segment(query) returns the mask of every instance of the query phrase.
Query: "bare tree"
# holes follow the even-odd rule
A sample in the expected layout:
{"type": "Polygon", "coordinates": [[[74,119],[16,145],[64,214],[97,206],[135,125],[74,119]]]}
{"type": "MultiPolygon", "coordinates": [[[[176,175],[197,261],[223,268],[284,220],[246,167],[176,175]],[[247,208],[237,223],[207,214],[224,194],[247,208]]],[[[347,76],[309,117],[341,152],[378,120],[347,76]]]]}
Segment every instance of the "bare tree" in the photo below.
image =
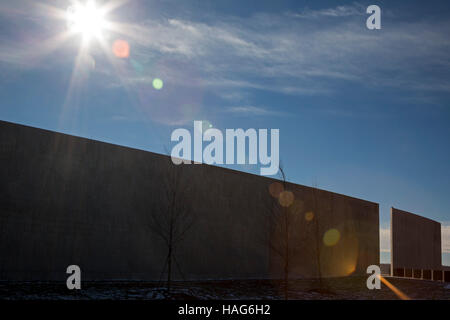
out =
{"type": "Polygon", "coordinates": [[[179,165],[174,165],[169,158],[169,163],[166,170],[163,175],[161,183],[161,196],[155,204],[151,211],[149,227],[155,234],[163,240],[167,250],[167,255],[161,275],[167,270],[167,293],[170,293],[172,280],[173,266],[175,264],[181,276],[184,277],[179,264],[176,258],[176,250],[179,243],[183,240],[195,221],[195,217],[189,196],[190,192],[190,188],[186,170],[183,164],[179,165]]]}
{"type": "Polygon", "coordinates": [[[292,250],[290,246],[292,233],[291,230],[292,227],[291,222],[292,219],[289,207],[292,203],[293,199],[293,193],[289,191],[284,170],[281,165],[279,168],[279,174],[281,182],[278,184],[282,187],[276,193],[276,195],[272,194],[271,201],[268,202],[268,211],[267,209],[268,218],[269,236],[268,241],[269,249],[271,250],[279,256],[283,265],[283,279],[284,297],[287,301],[289,297],[289,283],[290,263],[292,252],[292,250]]]}

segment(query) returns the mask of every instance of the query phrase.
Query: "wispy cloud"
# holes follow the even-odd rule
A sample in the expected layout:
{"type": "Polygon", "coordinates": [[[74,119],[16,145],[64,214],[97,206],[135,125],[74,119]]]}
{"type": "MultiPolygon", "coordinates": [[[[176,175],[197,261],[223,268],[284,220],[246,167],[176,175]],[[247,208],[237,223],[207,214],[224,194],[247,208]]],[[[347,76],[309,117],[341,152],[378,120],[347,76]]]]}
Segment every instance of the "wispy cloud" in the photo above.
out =
{"type": "MultiPolygon", "coordinates": [[[[286,95],[330,95],[338,91],[343,84],[359,85],[377,89],[382,88],[400,89],[409,92],[410,98],[416,95],[422,99],[441,93],[450,93],[450,83],[446,80],[450,75],[448,56],[450,49],[450,39],[446,31],[450,29],[450,21],[425,19],[409,22],[400,20],[376,32],[367,29],[361,15],[365,14],[364,6],[356,4],[315,10],[306,9],[301,11],[282,14],[261,13],[246,17],[215,16],[214,19],[195,20],[173,16],[169,18],[160,17],[136,23],[117,24],[116,32],[130,43],[133,62],[142,65],[138,68],[125,63],[120,66],[120,77],[106,77],[104,85],[112,87],[122,86],[139,87],[150,84],[155,77],[160,77],[177,92],[207,91],[225,99],[228,103],[254,106],[248,95],[261,90],[286,95]]],[[[25,42],[8,45],[8,39],[0,39],[0,62],[19,65],[29,62],[30,46],[25,42]]],[[[49,65],[42,62],[38,67],[49,65]]]]}
{"type": "MultiPolygon", "coordinates": [[[[329,93],[336,89],[332,80],[347,81],[356,81],[372,86],[385,86],[407,88],[413,90],[450,92],[450,84],[437,77],[433,77],[433,70],[449,71],[448,53],[450,48],[450,40],[445,32],[450,26],[449,21],[423,20],[415,22],[397,22],[388,29],[375,32],[367,30],[360,16],[366,14],[363,5],[355,4],[315,10],[306,9],[285,14],[256,14],[246,18],[218,16],[208,21],[195,21],[173,17],[169,19],[153,19],[133,24],[118,24],[116,30],[132,43],[133,57],[147,61],[159,56],[183,59],[196,64],[205,81],[203,85],[225,88],[236,86],[265,90],[270,89],[277,92],[296,95],[329,93]],[[327,21],[327,17],[340,17],[335,21],[327,21]],[[307,17],[315,19],[299,19],[299,17],[307,17]]],[[[0,60],[12,63],[26,62],[30,49],[25,42],[14,46],[1,44],[0,60]]],[[[129,74],[130,81],[136,80],[136,75],[129,74]]]]}
{"type": "Polygon", "coordinates": [[[281,116],[286,115],[286,113],[274,111],[269,109],[260,107],[252,106],[232,106],[234,107],[229,107],[225,109],[225,112],[238,114],[242,116],[243,115],[264,116],[281,116]]]}
{"type": "Polygon", "coordinates": [[[390,87],[416,91],[433,91],[450,92],[450,86],[439,77],[434,77],[433,70],[439,69],[445,73],[449,73],[447,54],[450,49],[450,41],[445,31],[450,27],[450,23],[445,21],[398,22],[385,31],[373,32],[367,30],[358,15],[365,12],[360,5],[353,5],[286,15],[258,14],[245,19],[217,17],[213,22],[202,22],[179,19],[153,20],[137,25],[126,25],[127,34],[134,39],[139,55],[158,54],[186,59],[196,64],[204,78],[203,85],[211,87],[253,89],[270,90],[286,94],[298,95],[331,93],[336,90],[336,80],[355,82],[375,87],[390,87]],[[333,23],[319,23],[315,21],[329,16],[341,18],[333,23]],[[298,15],[315,16],[316,20],[298,19],[298,15]]]}
{"type": "Polygon", "coordinates": [[[55,33],[55,27],[65,26],[65,22],[61,20],[61,15],[62,10],[55,10],[53,7],[40,2],[25,0],[18,0],[0,3],[0,29],[2,29],[0,36],[0,63],[21,68],[42,68],[46,66],[46,63],[39,64],[38,62],[44,59],[60,45],[65,35],[64,30],[55,33]]]}
{"type": "Polygon", "coordinates": [[[297,18],[309,18],[332,17],[341,17],[356,16],[360,16],[365,14],[365,7],[356,3],[352,5],[342,5],[335,8],[330,8],[319,10],[313,10],[306,8],[302,12],[296,13],[291,13],[290,15],[297,18]]]}

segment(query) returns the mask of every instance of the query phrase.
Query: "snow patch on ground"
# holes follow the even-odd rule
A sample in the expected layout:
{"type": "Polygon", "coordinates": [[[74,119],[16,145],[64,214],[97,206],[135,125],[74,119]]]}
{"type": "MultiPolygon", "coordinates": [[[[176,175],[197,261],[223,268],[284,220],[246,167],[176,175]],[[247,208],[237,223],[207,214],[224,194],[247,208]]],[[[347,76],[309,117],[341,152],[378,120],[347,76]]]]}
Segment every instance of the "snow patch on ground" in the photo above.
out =
{"type": "MultiPolygon", "coordinates": [[[[55,282],[0,282],[0,299],[17,300],[137,300],[162,300],[166,299],[175,300],[239,300],[243,299],[252,300],[273,300],[284,299],[284,287],[280,281],[274,280],[222,280],[220,281],[206,281],[174,282],[169,294],[163,283],[153,282],[128,282],[124,281],[104,282],[83,282],[81,290],[67,290],[65,283],[55,282]]],[[[288,299],[304,300],[345,299],[349,300],[398,299],[396,295],[383,284],[381,290],[369,290],[366,285],[366,277],[348,277],[346,278],[324,279],[320,282],[312,280],[293,280],[289,282],[288,299]]],[[[438,282],[386,277],[388,281],[412,299],[431,299],[450,300],[450,284],[438,282]]]]}

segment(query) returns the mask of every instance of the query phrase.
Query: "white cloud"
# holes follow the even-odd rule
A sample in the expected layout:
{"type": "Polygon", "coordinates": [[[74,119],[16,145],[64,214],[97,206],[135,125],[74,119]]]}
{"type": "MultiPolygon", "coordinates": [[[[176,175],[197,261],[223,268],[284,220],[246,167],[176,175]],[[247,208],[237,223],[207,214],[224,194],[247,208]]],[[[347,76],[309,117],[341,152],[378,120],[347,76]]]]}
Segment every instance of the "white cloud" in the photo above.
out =
{"type": "Polygon", "coordinates": [[[391,247],[390,242],[390,228],[380,228],[380,251],[383,252],[390,252],[391,247]]]}
{"type": "Polygon", "coordinates": [[[241,115],[265,116],[269,115],[270,116],[280,116],[285,115],[285,113],[273,111],[265,108],[252,106],[232,106],[234,107],[229,107],[225,109],[225,112],[234,113],[241,115]]]}
{"type": "Polygon", "coordinates": [[[299,19],[294,15],[259,14],[246,18],[220,18],[208,23],[174,18],[165,20],[152,20],[139,25],[128,25],[123,27],[136,44],[135,52],[139,55],[157,54],[185,59],[198,67],[204,80],[203,85],[223,90],[248,89],[258,89],[296,95],[313,94],[328,94],[335,90],[336,81],[353,81],[373,87],[391,87],[419,91],[433,91],[450,92],[450,83],[442,81],[442,77],[433,77],[433,70],[439,69],[445,73],[450,71],[448,60],[450,41],[445,31],[450,27],[450,22],[441,21],[399,22],[380,32],[369,32],[359,18],[354,18],[362,9],[356,5],[339,7],[307,13],[316,17],[314,21],[307,19],[299,19]],[[332,23],[317,23],[317,19],[328,16],[340,16],[339,21],[332,23]]]}
{"type": "Polygon", "coordinates": [[[301,12],[297,13],[293,13],[292,16],[299,18],[309,18],[332,17],[343,17],[363,15],[365,14],[366,9],[363,5],[355,4],[353,5],[346,5],[338,6],[335,8],[331,8],[319,10],[314,10],[306,9],[301,12]]]}
{"type": "Polygon", "coordinates": [[[450,222],[445,222],[447,223],[442,223],[441,228],[442,246],[442,252],[445,253],[450,253],[450,222]]]}
{"type": "MultiPolygon", "coordinates": [[[[206,21],[197,21],[173,17],[166,19],[162,17],[134,24],[117,24],[117,30],[132,46],[133,59],[144,64],[151,63],[151,72],[140,74],[131,71],[121,75],[122,79],[109,76],[107,86],[150,83],[155,75],[155,68],[165,77],[164,81],[186,86],[201,86],[228,100],[232,97],[236,97],[235,103],[241,104],[244,94],[238,91],[262,90],[291,95],[319,95],[330,94],[340,89],[337,84],[345,82],[356,83],[377,88],[400,88],[416,94],[420,92],[421,100],[438,92],[450,93],[450,82],[443,80],[450,75],[450,64],[448,60],[450,41],[446,31],[450,28],[450,22],[443,20],[420,20],[413,22],[404,22],[400,20],[379,32],[372,32],[367,29],[361,15],[365,14],[364,7],[357,4],[317,10],[307,10],[285,14],[256,14],[245,18],[225,16],[218,16],[206,21]],[[167,65],[163,71],[159,66],[160,59],[182,61],[196,70],[197,81],[190,81],[191,74],[183,75],[184,69],[167,65]]],[[[26,43],[7,45],[8,41],[0,43],[0,61],[18,65],[28,62],[30,50],[26,43]]]]}

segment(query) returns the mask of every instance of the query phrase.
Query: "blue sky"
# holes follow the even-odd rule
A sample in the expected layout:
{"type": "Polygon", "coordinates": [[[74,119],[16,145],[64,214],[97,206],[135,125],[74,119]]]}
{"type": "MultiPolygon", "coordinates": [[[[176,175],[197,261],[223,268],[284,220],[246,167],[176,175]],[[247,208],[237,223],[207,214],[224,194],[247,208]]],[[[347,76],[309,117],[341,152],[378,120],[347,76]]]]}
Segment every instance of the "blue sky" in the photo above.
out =
{"type": "MultiPolygon", "coordinates": [[[[317,184],[320,188],[380,203],[380,214],[382,261],[388,260],[389,210],[391,206],[426,216],[442,223],[444,263],[450,266],[450,125],[450,3],[446,1],[239,1],[136,1],[119,1],[117,7],[106,16],[116,26],[115,30],[104,30],[101,43],[94,39],[82,52],[80,35],[67,36],[66,22],[57,16],[70,5],[69,1],[18,1],[0,3],[0,119],[161,153],[170,145],[170,134],[175,128],[184,127],[192,130],[192,120],[204,120],[219,128],[280,128],[280,157],[289,180],[304,185],[317,184]],[[382,8],[382,30],[367,30],[365,7],[377,3],[382,8]],[[126,40],[130,48],[129,58],[121,59],[112,54],[111,47],[116,39],[126,40]],[[152,82],[157,77],[165,83],[161,90],[153,89],[152,82]]],[[[231,168],[259,174],[258,167],[237,165],[231,168]]]]}

